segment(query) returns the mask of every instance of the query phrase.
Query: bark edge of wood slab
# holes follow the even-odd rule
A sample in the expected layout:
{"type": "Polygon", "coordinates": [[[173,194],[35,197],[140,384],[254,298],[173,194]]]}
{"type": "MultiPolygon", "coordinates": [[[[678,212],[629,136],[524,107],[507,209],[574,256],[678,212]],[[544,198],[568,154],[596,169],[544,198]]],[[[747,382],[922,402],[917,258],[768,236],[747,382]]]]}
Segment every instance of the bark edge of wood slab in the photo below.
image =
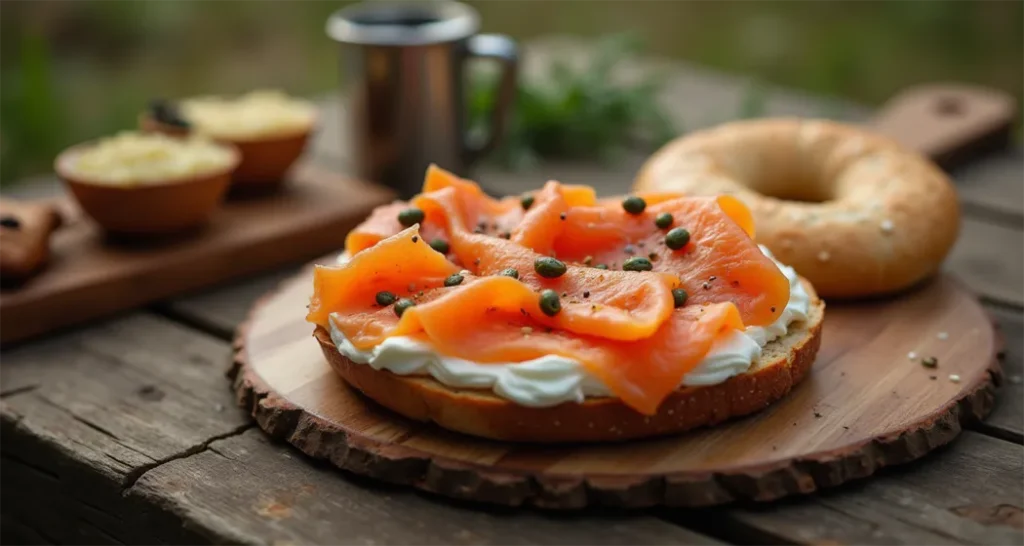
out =
{"type": "Polygon", "coordinates": [[[942,276],[898,298],[829,307],[822,350],[809,378],[785,398],[757,414],[677,436],[613,444],[566,446],[512,444],[474,438],[402,418],[370,401],[345,384],[327,365],[303,315],[312,284],[309,268],[257,301],[235,338],[235,355],[229,372],[238,402],[270,436],[286,441],[308,455],[354,473],[455,498],[493,504],[570,510],[593,505],[640,508],[659,505],[691,507],[715,505],[740,500],[769,501],[795,494],[804,494],[868,476],[883,467],[912,461],[955,439],[964,425],[984,418],[992,409],[1002,373],[998,362],[1001,340],[984,308],[957,282],[942,276]],[[922,355],[939,355],[939,367],[931,370],[907,358],[907,346],[918,346],[922,355]],[[947,340],[940,340],[939,329],[950,332],[947,340]],[[959,383],[946,377],[958,373],[959,383]]]}
{"type": "Polygon", "coordinates": [[[1017,111],[1016,102],[1012,96],[999,90],[959,83],[933,83],[909,87],[888,100],[868,123],[872,129],[912,149],[930,157],[943,168],[950,169],[991,151],[1005,147],[1009,142],[1017,111]]]}

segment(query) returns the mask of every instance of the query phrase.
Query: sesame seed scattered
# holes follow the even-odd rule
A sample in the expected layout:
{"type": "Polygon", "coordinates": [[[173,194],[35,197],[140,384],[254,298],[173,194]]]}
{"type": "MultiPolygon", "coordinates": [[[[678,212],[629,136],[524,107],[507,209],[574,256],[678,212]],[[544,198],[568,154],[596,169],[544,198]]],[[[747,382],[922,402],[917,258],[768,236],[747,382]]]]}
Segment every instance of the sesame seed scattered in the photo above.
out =
{"type": "Polygon", "coordinates": [[[817,256],[818,260],[822,262],[826,262],[829,261],[830,257],[830,253],[824,250],[819,252],[817,256]]]}
{"type": "Polygon", "coordinates": [[[594,424],[595,423],[592,422],[588,423],[588,428],[594,428],[594,424]]]}
{"type": "Polygon", "coordinates": [[[670,409],[667,412],[668,415],[672,415],[674,414],[674,410],[670,409]]]}
{"type": "Polygon", "coordinates": [[[944,332],[939,332],[937,335],[937,339],[942,340],[946,340],[950,337],[949,336],[948,332],[942,331],[944,332]]]}
{"type": "Polygon", "coordinates": [[[533,328],[528,326],[525,326],[521,328],[521,332],[525,335],[529,335],[533,332],[533,328]]]}
{"type": "Polygon", "coordinates": [[[885,233],[890,233],[894,230],[894,225],[892,221],[888,219],[886,219],[881,222],[880,226],[881,230],[885,233]]]}
{"type": "Polygon", "coordinates": [[[560,421],[557,420],[553,423],[555,427],[560,426],[560,421]]]}
{"type": "Polygon", "coordinates": [[[918,354],[915,352],[913,351],[909,351],[907,355],[908,359],[912,360],[916,360],[918,358],[918,354]]]}
{"type": "Polygon", "coordinates": [[[960,381],[960,376],[956,374],[950,374],[949,376],[949,380],[954,383],[959,383],[960,381]]]}

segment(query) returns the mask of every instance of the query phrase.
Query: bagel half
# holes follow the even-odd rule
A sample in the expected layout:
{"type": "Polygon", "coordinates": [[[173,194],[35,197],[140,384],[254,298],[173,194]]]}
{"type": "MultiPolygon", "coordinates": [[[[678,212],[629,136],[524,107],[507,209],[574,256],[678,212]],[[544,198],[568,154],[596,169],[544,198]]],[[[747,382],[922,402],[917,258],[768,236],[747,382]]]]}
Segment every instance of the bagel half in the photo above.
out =
{"type": "Polygon", "coordinates": [[[791,323],[788,334],[765,345],[760,361],[749,371],[716,385],[700,387],[681,387],[670,394],[652,417],[640,414],[618,399],[608,397],[588,398],[582,403],[570,402],[547,408],[526,407],[493,395],[488,391],[450,388],[429,377],[398,375],[353,362],[338,352],[327,331],[318,326],[313,334],[331,366],[347,383],[378,403],[410,419],[435,422],[442,427],[472,435],[506,441],[547,443],[562,442],[597,442],[618,441],[677,433],[759,411],[783,397],[807,375],[820,346],[824,306],[807,280],[801,280],[812,300],[807,321],[791,323]]]}
{"type": "Polygon", "coordinates": [[[956,241],[961,218],[955,188],[946,174],[926,158],[892,140],[857,126],[816,119],[761,119],[729,123],[683,136],[666,145],[647,160],[635,178],[634,192],[678,191],[690,195],[732,194],[749,206],[757,227],[756,241],[768,247],[774,256],[810,280],[823,298],[858,298],[895,293],[910,287],[936,272],[956,241]]]}

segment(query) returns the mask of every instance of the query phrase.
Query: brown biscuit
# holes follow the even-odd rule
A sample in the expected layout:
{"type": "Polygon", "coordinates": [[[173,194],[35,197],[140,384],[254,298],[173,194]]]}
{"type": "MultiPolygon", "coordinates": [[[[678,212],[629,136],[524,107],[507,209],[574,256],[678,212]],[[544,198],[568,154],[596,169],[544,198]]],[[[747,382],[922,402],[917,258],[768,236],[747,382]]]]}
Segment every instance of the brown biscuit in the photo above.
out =
{"type": "Polygon", "coordinates": [[[62,223],[61,216],[53,206],[46,204],[21,202],[9,199],[0,199],[0,278],[4,283],[23,281],[39,271],[45,264],[49,256],[49,240],[51,235],[62,223]]]}

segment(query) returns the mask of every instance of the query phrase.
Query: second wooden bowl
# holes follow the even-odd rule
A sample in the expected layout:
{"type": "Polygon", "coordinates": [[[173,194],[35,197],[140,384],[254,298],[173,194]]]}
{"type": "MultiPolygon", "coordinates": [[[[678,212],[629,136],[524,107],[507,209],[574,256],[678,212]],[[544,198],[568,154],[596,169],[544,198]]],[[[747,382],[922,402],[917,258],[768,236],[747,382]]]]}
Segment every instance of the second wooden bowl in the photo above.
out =
{"type": "MultiPolygon", "coordinates": [[[[217,141],[232,145],[240,151],[241,161],[232,176],[232,189],[269,189],[281,184],[288,170],[302,154],[313,130],[313,124],[305,132],[274,136],[261,137],[245,140],[213,139],[217,141]]],[[[179,136],[188,134],[188,129],[163,123],[155,119],[148,112],[139,115],[139,125],[142,130],[179,136]]]]}

